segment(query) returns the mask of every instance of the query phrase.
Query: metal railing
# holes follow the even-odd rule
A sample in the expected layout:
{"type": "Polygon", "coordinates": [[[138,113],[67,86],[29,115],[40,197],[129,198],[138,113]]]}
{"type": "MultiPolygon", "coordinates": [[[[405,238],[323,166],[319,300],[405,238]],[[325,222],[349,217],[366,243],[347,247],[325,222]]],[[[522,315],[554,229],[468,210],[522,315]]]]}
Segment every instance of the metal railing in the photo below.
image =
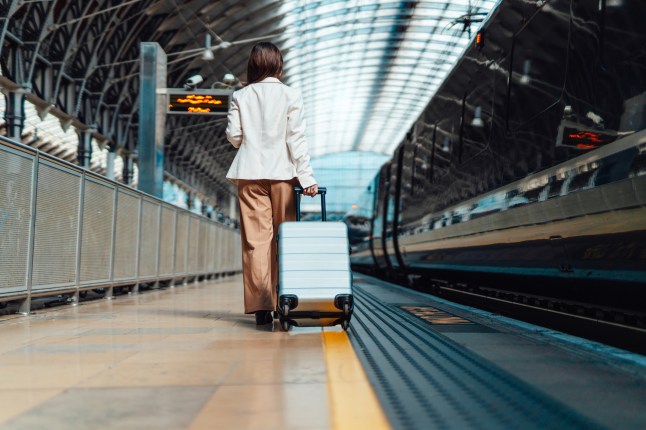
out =
{"type": "Polygon", "coordinates": [[[201,216],[190,212],[19,143],[0,137],[0,301],[21,300],[20,312],[29,313],[32,296],[72,293],[75,302],[83,290],[105,288],[105,297],[112,298],[114,286],[132,285],[135,292],[142,283],[176,282],[235,273],[241,270],[240,232],[201,216]]]}

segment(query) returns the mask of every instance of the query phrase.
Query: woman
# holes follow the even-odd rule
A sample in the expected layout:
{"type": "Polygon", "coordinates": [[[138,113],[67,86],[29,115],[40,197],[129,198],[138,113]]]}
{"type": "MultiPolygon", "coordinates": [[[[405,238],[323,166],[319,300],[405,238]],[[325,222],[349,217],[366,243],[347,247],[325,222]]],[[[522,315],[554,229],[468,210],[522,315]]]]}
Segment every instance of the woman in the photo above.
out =
{"type": "Polygon", "coordinates": [[[227,174],[227,178],[238,185],[243,261],[243,274],[245,314],[255,313],[257,325],[272,323],[271,311],[276,310],[278,273],[276,233],[281,222],[295,220],[295,199],[293,187],[300,184],[305,195],[314,196],[318,191],[317,183],[313,176],[306,140],[302,98],[299,92],[281,83],[283,61],[282,54],[276,46],[265,41],[254,45],[249,58],[247,69],[247,86],[233,93],[226,132],[228,141],[235,147],[239,149],[227,174]]]}

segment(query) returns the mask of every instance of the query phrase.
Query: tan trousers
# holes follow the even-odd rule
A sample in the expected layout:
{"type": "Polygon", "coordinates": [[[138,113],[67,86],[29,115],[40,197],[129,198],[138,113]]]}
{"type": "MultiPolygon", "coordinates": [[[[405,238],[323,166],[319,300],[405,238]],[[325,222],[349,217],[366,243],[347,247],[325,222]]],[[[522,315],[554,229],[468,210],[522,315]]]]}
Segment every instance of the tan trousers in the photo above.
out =
{"type": "Polygon", "coordinates": [[[245,313],[251,313],[262,310],[275,310],[277,302],[278,268],[276,235],[281,222],[295,220],[295,198],[293,188],[299,182],[295,179],[288,181],[262,180],[238,180],[238,192],[241,226],[244,296],[245,313]]]}

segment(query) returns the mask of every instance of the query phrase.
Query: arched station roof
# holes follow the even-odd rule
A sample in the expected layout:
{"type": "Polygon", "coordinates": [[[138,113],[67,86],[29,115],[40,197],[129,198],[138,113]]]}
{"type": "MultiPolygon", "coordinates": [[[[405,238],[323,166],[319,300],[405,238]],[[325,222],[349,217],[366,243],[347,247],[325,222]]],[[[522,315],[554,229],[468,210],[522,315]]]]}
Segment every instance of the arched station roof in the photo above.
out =
{"type": "MultiPolygon", "coordinates": [[[[57,115],[65,125],[94,130],[96,139],[126,153],[136,153],[139,57],[139,42],[157,41],[168,55],[168,87],[180,87],[188,76],[198,73],[206,77],[202,87],[220,87],[224,74],[231,73],[243,83],[249,50],[255,40],[271,40],[283,50],[285,61],[284,82],[301,90],[305,99],[311,153],[314,157],[350,151],[390,154],[446,76],[475,30],[498,0],[422,0],[418,1],[312,0],[28,0],[0,0],[2,85],[6,91],[20,87],[41,113],[57,115]],[[202,59],[206,38],[210,38],[214,60],[202,59]]],[[[227,188],[223,176],[235,152],[224,139],[224,118],[169,116],[165,148],[166,170],[172,175],[208,194],[227,188]]]]}

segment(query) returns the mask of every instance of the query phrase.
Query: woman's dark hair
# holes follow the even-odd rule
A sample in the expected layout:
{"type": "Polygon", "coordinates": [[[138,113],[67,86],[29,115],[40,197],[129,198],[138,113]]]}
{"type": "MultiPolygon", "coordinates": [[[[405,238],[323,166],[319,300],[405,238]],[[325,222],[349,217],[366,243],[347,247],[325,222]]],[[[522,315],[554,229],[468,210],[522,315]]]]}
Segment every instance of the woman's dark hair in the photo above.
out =
{"type": "Polygon", "coordinates": [[[249,57],[247,68],[247,85],[259,82],[268,77],[274,77],[278,78],[281,75],[283,66],[283,58],[279,49],[273,44],[269,42],[259,42],[253,47],[249,57]]]}

